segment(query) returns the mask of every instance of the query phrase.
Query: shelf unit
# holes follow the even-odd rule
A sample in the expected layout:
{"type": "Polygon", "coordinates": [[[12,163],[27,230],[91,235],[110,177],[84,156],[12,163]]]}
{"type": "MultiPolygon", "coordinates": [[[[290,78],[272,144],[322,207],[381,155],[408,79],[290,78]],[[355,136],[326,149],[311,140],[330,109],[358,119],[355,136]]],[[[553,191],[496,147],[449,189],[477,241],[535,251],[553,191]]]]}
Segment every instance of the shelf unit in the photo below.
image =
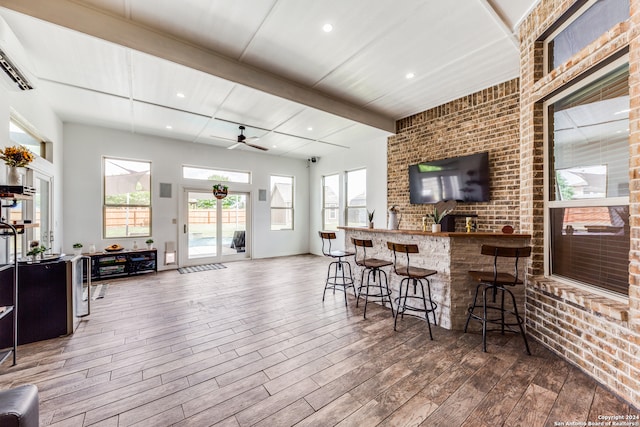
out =
{"type": "Polygon", "coordinates": [[[13,261],[9,263],[9,249],[7,246],[6,260],[5,264],[0,265],[0,273],[6,274],[7,271],[11,270],[12,291],[11,304],[0,306],[0,321],[5,321],[12,318],[12,333],[11,346],[6,349],[0,350],[0,363],[12,356],[12,364],[16,366],[17,360],[18,324],[18,270],[19,272],[18,255],[16,252],[17,244],[17,236],[24,233],[25,229],[37,226],[36,224],[13,224],[9,223],[9,210],[16,205],[17,200],[31,200],[34,193],[35,189],[31,187],[19,186],[0,186],[0,200],[2,212],[7,217],[0,220],[0,237],[11,238],[14,252],[13,261]],[[6,202],[12,200],[10,204],[6,202]]]}
{"type": "Polygon", "coordinates": [[[84,254],[91,257],[91,280],[103,280],[109,278],[130,276],[132,275],[151,272],[157,272],[157,249],[147,249],[143,250],[110,252],[95,254],[84,254]]]}

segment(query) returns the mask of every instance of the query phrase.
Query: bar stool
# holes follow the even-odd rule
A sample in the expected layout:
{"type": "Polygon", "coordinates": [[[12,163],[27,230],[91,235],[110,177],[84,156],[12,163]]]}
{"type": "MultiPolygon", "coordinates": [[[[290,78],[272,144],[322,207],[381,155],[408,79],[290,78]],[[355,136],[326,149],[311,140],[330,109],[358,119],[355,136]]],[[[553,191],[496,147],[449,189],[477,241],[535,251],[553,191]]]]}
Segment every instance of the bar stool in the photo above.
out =
{"type": "Polygon", "coordinates": [[[331,242],[337,238],[335,232],[330,232],[318,231],[322,241],[322,251],[324,255],[336,260],[330,263],[328,269],[326,282],[322,300],[324,301],[325,295],[327,289],[332,289],[335,295],[336,288],[340,287],[344,293],[345,305],[347,305],[347,288],[352,287],[354,291],[354,296],[357,296],[351,271],[351,264],[343,259],[354,254],[353,252],[331,249],[331,242]],[[348,277],[344,272],[348,267],[348,277]]]}
{"type": "Polygon", "coordinates": [[[468,271],[469,274],[477,284],[473,304],[468,310],[469,313],[464,330],[466,334],[470,319],[479,320],[482,324],[482,336],[483,352],[487,352],[486,343],[487,324],[495,324],[501,327],[488,330],[493,331],[499,330],[504,334],[505,330],[521,334],[524,341],[527,353],[531,355],[525,332],[523,327],[524,321],[523,317],[519,315],[514,294],[507,288],[524,283],[518,276],[518,265],[520,259],[529,257],[531,253],[531,247],[502,247],[487,245],[481,245],[481,255],[493,256],[493,271],[468,271]],[[498,271],[498,262],[501,257],[515,259],[514,274],[498,271]],[[509,295],[513,306],[513,311],[505,307],[505,293],[509,295]],[[487,290],[492,293],[492,304],[487,302],[487,290]],[[500,305],[495,305],[498,292],[500,292],[500,305]],[[482,289],[482,301],[478,303],[478,295],[482,289]],[[490,317],[490,313],[498,313],[498,317],[490,317]],[[513,317],[505,321],[505,314],[513,317]],[[481,309],[481,313],[476,313],[476,309],[481,309]],[[514,329],[517,325],[519,330],[514,329]]]}
{"type": "Polygon", "coordinates": [[[364,312],[364,317],[366,320],[366,311],[369,298],[379,298],[383,307],[386,307],[385,302],[387,299],[394,317],[394,311],[391,299],[391,293],[388,286],[387,274],[382,268],[393,264],[392,262],[385,260],[370,257],[368,258],[366,254],[366,249],[374,247],[372,240],[358,239],[352,237],[351,240],[354,245],[355,251],[354,259],[357,265],[363,267],[361,277],[360,285],[358,289],[358,294],[356,302],[356,308],[358,305],[360,296],[364,295],[365,299],[364,312]],[[365,285],[364,280],[365,271],[367,274],[367,280],[365,285]],[[382,285],[382,278],[384,276],[384,285],[384,289],[382,285]],[[373,285],[371,285],[371,278],[373,278],[373,285]],[[375,288],[370,291],[370,287],[375,288]],[[360,252],[357,248],[361,248],[360,252]]]}
{"type": "Polygon", "coordinates": [[[399,289],[399,295],[395,300],[397,304],[396,312],[394,322],[394,329],[395,331],[399,313],[403,317],[406,310],[410,310],[418,312],[424,312],[429,329],[430,338],[433,340],[429,317],[429,313],[433,313],[434,325],[437,326],[437,322],[435,312],[437,308],[437,304],[432,300],[430,286],[429,276],[435,275],[438,271],[410,266],[410,258],[409,254],[415,254],[419,253],[418,246],[414,244],[406,244],[387,242],[388,248],[393,251],[394,256],[394,260],[393,264],[396,275],[404,277],[401,281],[399,289]],[[422,308],[412,306],[407,304],[407,299],[414,300],[422,300],[422,308]],[[398,265],[397,256],[398,253],[404,254],[406,258],[406,265],[398,265]],[[423,281],[426,282],[428,294],[428,302],[425,296],[424,285],[423,281]],[[413,295],[409,295],[409,284],[413,283],[413,295]],[[421,291],[421,296],[418,296],[417,289],[419,283],[421,291]],[[405,286],[404,299],[402,288],[403,284],[405,286]]]}

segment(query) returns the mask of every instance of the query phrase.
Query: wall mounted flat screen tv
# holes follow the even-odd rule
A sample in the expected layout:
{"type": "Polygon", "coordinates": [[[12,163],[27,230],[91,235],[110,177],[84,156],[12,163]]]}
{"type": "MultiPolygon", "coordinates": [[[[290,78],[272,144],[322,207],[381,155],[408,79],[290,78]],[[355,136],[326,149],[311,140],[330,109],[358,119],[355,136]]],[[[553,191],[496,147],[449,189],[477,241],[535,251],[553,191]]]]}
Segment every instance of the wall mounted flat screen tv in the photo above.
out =
{"type": "Polygon", "coordinates": [[[483,152],[470,155],[432,161],[409,166],[410,200],[411,204],[428,204],[440,201],[454,200],[462,202],[489,202],[489,165],[488,152],[483,152]]]}

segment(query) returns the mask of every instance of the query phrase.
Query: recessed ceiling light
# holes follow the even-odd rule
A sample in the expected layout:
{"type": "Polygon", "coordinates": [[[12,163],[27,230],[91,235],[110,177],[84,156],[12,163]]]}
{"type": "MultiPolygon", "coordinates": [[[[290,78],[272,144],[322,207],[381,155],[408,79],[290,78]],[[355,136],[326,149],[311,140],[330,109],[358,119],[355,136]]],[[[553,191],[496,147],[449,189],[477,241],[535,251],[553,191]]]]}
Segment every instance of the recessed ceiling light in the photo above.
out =
{"type": "Polygon", "coordinates": [[[277,145],[272,145],[272,148],[277,148],[277,145]]]}
{"type": "Polygon", "coordinates": [[[330,33],[333,29],[333,25],[329,23],[325,23],[322,28],[324,32],[330,33]]]}
{"type": "Polygon", "coordinates": [[[179,98],[185,98],[185,94],[181,92],[177,92],[176,95],[179,98]]]}
{"type": "Polygon", "coordinates": [[[167,129],[171,130],[173,127],[171,125],[167,125],[166,128],[167,129]]]}
{"type": "Polygon", "coordinates": [[[411,79],[415,77],[415,73],[411,72],[410,72],[405,75],[406,79],[411,79]]]}
{"type": "Polygon", "coordinates": [[[307,130],[309,131],[313,131],[313,127],[308,127],[307,130]]]}

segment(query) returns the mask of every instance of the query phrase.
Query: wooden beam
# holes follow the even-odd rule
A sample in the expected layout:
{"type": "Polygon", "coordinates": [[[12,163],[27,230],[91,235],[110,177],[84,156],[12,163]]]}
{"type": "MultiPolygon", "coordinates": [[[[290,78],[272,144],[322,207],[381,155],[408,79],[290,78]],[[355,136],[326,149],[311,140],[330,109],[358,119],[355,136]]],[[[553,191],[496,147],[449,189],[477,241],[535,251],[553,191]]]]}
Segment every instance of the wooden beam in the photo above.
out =
{"type": "Polygon", "coordinates": [[[111,13],[69,0],[0,0],[0,6],[58,25],[176,63],[273,95],[313,108],[393,133],[395,132],[395,119],[386,116],[334,97],[271,73],[242,63],[211,50],[167,34],[158,29],[145,26],[111,13]]]}

